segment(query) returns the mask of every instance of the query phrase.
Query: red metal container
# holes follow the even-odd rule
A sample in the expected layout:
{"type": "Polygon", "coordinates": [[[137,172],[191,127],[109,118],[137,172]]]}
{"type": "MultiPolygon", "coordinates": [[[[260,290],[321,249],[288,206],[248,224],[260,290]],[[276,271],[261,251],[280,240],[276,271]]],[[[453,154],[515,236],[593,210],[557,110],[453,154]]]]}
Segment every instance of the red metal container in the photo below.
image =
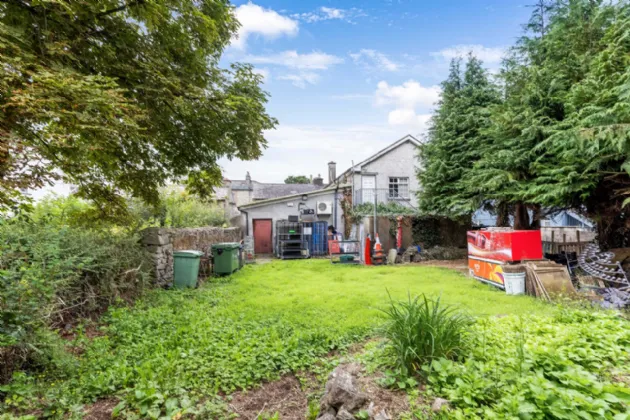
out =
{"type": "Polygon", "coordinates": [[[529,231],[517,230],[504,231],[498,230],[481,230],[467,232],[468,248],[468,256],[495,261],[500,263],[505,262],[517,262],[522,260],[537,259],[543,259],[541,234],[539,230],[527,230],[529,231]]]}
{"type": "Polygon", "coordinates": [[[504,288],[503,264],[525,260],[534,260],[543,258],[541,234],[539,230],[526,231],[512,230],[482,230],[467,232],[468,250],[468,262],[471,275],[479,280],[504,288]]]}

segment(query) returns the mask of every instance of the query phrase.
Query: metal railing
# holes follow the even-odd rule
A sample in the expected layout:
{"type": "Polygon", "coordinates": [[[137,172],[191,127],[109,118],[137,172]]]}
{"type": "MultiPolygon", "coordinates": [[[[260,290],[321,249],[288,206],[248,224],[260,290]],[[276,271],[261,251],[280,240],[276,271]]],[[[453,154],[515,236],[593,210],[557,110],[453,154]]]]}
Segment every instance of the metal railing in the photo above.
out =
{"type": "Polygon", "coordinates": [[[402,208],[410,210],[416,210],[416,199],[415,194],[412,190],[404,196],[397,191],[385,188],[386,189],[355,189],[353,196],[353,207],[364,207],[373,207],[376,202],[377,208],[384,205],[394,210],[397,208],[402,208]]]}

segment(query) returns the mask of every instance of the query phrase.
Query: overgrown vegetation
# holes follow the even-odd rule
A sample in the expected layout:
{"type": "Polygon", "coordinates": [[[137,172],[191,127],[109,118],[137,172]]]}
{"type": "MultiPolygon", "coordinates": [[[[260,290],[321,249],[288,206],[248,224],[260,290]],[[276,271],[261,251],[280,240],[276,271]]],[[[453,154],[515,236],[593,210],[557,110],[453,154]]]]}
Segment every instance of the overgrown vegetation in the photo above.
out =
{"type": "MultiPolygon", "coordinates": [[[[377,213],[379,216],[400,215],[412,215],[417,214],[417,210],[407,206],[392,201],[386,202],[388,203],[379,202],[376,207],[377,213]]],[[[364,203],[355,206],[352,210],[355,215],[360,216],[372,216],[374,213],[374,203],[364,203]]]]}
{"type": "Polygon", "coordinates": [[[62,328],[77,321],[81,317],[88,317],[101,312],[118,299],[131,299],[139,295],[148,283],[150,264],[142,250],[138,246],[136,237],[110,231],[106,233],[54,223],[15,218],[0,221],[0,357],[0,381],[5,381],[13,370],[23,368],[33,371],[44,369],[55,371],[58,365],[67,361],[64,351],[56,334],[51,332],[49,328],[62,328]]]}
{"type": "Polygon", "coordinates": [[[193,227],[216,226],[225,226],[227,222],[224,209],[214,203],[210,200],[201,199],[185,191],[179,191],[175,189],[161,191],[160,201],[157,207],[151,207],[136,199],[132,199],[129,208],[135,224],[136,222],[142,227],[154,226],[180,228],[193,227]]]}
{"type": "Polygon", "coordinates": [[[227,393],[278,377],[283,373],[304,368],[312,369],[332,350],[344,348],[374,332],[381,324],[382,318],[376,309],[387,304],[387,289],[395,300],[404,298],[409,290],[431,296],[443,295],[444,302],[464,306],[477,315],[485,314],[547,312],[550,308],[529,297],[512,298],[476,283],[453,271],[428,267],[338,267],[320,259],[293,263],[275,262],[258,266],[248,266],[230,278],[208,283],[203,289],[186,292],[155,290],[132,307],[111,308],[99,332],[104,335],[90,338],[81,333],[70,345],[77,350],[68,369],[62,371],[44,370],[35,376],[31,371],[18,374],[10,384],[0,389],[4,399],[0,410],[28,413],[41,408],[56,418],[72,411],[81,411],[81,405],[113,395],[122,400],[119,410],[124,417],[153,417],[190,412],[205,418],[222,418],[211,413],[221,409],[220,402],[213,398],[220,390],[227,393]]]}
{"type": "Polygon", "coordinates": [[[71,195],[66,197],[52,196],[42,200],[34,206],[32,211],[15,217],[0,220],[0,357],[0,383],[5,382],[16,368],[34,371],[45,369],[53,370],[68,361],[59,338],[51,330],[72,326],[83,318],[98,316],[119,299],[133,301],[148,285],[152,263],[139,244],[138,230],[150,226],[183,227],[220,226],[225,223],[223,209],[181,191],[164,191],[160,205],[157,209],[144,205],[138,200],[132,200],[126,217],[104,218],[101,210],[90,202],[71,195]]]}
{"type": "Polygon", "coordinates": [[[450,400],[455,409],[448,417],[461,419],[475,417],[485,418],[576,419],[588,418],[611,419],[627,418],[630,405],[630,387],[620,378],[629,375],[630,328],[627,322],[616,314],[587,310],[565,309],[553,317],[511,316],[504,318],[490,318],[479,321],[471,336],[472,342],[469,350],[463,354],[463,361],[441,360],[434,361],[424,369],[430,371],[429,384],[431,391],[450,400]]]}
{"type": "MultiPolygon", "coordinates": [[[[426,402],[438,397],[446,398],[450,403],[450,409],[438,414],[438,418],[467,419],[471,418],[576,419],[590,418],[607,419],[626,419],[630,409],[630,387],[627,379],[630,374],[630,333],[628,322],[616,313],[573,307],[560,308],[554,315],[510,315],[503,317],[478,318],[475,324],[466,329],[466,346],[459,347],[458,358],[437,358],[414,368],[407,376],[400,370],[392,370],[383,381],[384,385],[407,390],[412,398],[417,397],[417,376],[425,378],[425,390],[420,394],[426,402]]],[[[398,364],[397,352],[392,352],[392,346],[397,349],[398,341],[387,341],[371,345],[360,358],[371,369],[394,369],[398,364]]],[[[423,419],[427,415],[423,408],[412,408],[408,418],[423,419]]]]}
{"type": "Polygon", "coordinates": [[[51,195],[39,201],[27,215],[34,221],[59,226],[81,227],[93,230],[108,231],[112,230],[117,231],[135,232],[148,227],[169,227],[180,228],[212,226],[225,226],[227,222],[223,208],[210,200],[203,200],[185,191],[174,188],[161,190],[159,204],[154,206],[146,204],[138,199],[129,198],[127,206],[129,211],[123,216],[115,213],[108,217],[90,201],[79,198],[75,195],[61,196],[51,195]]]}

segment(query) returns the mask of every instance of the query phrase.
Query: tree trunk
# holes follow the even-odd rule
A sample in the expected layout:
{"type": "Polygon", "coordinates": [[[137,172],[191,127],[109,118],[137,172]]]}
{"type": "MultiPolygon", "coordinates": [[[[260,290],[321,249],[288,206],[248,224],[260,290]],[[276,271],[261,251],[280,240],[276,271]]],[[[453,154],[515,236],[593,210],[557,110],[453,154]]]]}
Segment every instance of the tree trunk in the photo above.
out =
{"type": "Polygon", "coordinates": [[[531,205],[532,215],[532,219],[530,225],[530,229],[533,230],[540,230],[541,226],[541,216],[542,218],[541,206],[537,204],[533,204],[535,205],[531,205]]]}
{"type": "Polygon", "coordinates": [[[505,202],[500,202],[496,208],[496,227],[510,227],[509,214],[509,205],[505,202]]]}
{"type": "Polygon", "coordinates": [[[528,215],[527,206],[521,201],[519,201],[514,204],[514,230],[529,230],[530,226],[529,213],[528,215]]]}
{"type": "Polygon", "coordinates": [[[597,236],[597,241],[602,249],[606,250],[614,248],[622,248],[630,246],[630,210],[629,206],[623,207],[623,196],[614,197],[614,192],[611,187],[603,182],[602,181],[591,195],[586,205],[587,215],[590,219],[596,222],[597,236]]]}

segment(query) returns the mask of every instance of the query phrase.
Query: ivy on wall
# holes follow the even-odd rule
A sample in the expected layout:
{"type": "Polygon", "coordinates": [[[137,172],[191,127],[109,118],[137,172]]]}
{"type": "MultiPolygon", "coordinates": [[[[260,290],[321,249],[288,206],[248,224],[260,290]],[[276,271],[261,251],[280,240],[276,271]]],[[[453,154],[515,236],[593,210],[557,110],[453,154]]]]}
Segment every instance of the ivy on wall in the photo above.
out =
{"type": "Polygon", "coordinates": [[[438,218],[430,216],[417,216],[412,219],[412,236],[414,243],[423,244],[425,248],[441,245],[442,239],[440,232],[440,224],[438,218]]]}

